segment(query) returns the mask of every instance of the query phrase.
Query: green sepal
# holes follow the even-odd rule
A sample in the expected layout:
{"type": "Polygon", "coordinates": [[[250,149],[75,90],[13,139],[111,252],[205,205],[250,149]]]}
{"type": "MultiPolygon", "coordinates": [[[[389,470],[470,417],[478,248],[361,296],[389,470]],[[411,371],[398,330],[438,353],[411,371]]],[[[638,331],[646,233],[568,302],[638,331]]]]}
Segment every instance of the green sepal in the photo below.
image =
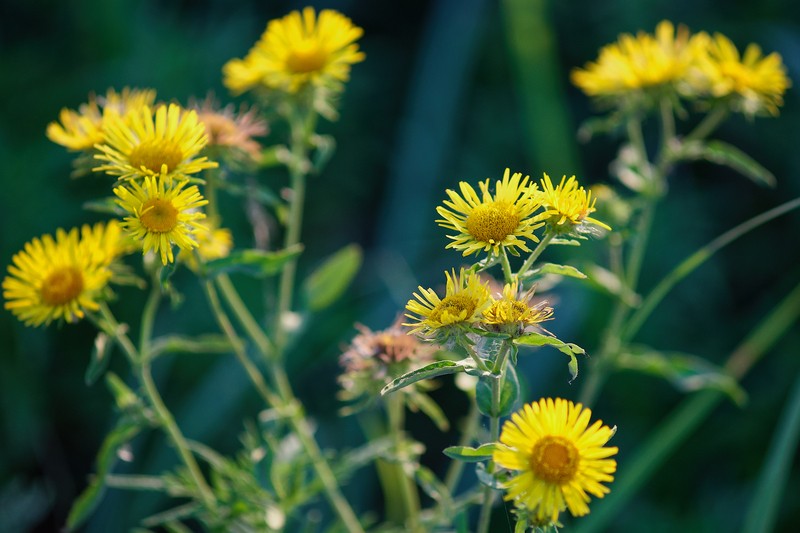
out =
{"type": "Polygon", "coordinates": [[[110,358],[111,350],[113,343],[107,333],[100,331],[95,338],[89,362],[84,377],[86,386],[92,386],[101,375],[107,370],[110,358]]]}
{"type": "Polygon", "coordinates": [[[476,386],[476,399],[477,405],[481,413],[490,417],[499,417],[508,416],[514,408],[519,398],[519,382],[515,369],[510,364],[507,368],[500,391],[499,405],[493,408],[492,402],[492,380],[501,379],[499,375],[491,374],[480,378],[476,386]]]}
{"type": "Polygon", "coordinates": [[[487,443],[475,448],[467,446],[451,446],[443,450],[444,454],[453,459],[468,463],[473,463],[491,460],[493,453],[497,448],[497,444],[493,443],[487,443]]]}
{"type": "Polygon", "coordinates": [[[686,392],[691,392],[707,389],[720,391],[730,397],[736,404],[741,406],[746,402],[747,394],[732,376],[726,373],[720,368],[704,359],[694,355],[678,352],[661,352],[646,346],[630,346],[614,360],[618,368],[635,371],[660,377],[668,381],[679,390],[686,392]]]}
{"type": "Polygon", "coordinates": [[[729,167],[760,185],[775,187],[776,179],[772,173],[741,150],[727,143],[716,140],[685,143],[679,150],[677,154],[680,159],[702,160],[729,167]]]}
{"type": "Polygon", "coordinates": [[[74,531],[83,524],[100,502],[105,491],[105,478],[117,460],[117,453],[120,448],[136,436],[141,429],[140,425],[127,417],[123,417],[105,438],[96,459],[96,472],[88,486],[73,503],[67,518],[66,531],[74,531]]]}
{"type": "Polygon", "coordinates": [[[345,293],[360,268],[363,258],[362,248],[355,244],[351,244],[341,249],[325,260],[305,281],[303,285],[303,293],[306,307],[312,311],[319,311],[329,306],[345,293]]]}
{"type": "Polygon", "coordinates": [[[458,361],[437,361],[411,371],[396,378],[381,389],[381,396],[403,388],[419,381],[445,375],[468,371],[469,370],[476,370],[475,362],[469,358],[458,361]]]}
{"type": "Polygon", "coordinates": [[[531,332],[514,340],[515,344],[526,346],[538,346],[549,345],[554,347],[569,357],[568,369],[571,377],[570,384],[578,376],[578,364],[576,355],[585,355],[585,350],[579,346],[573,343],[566,343],[553,336],[544,335],[536,332],[531,332]]]}
{"type": "Polygon", "coordinates": [[[210,277],[225,273],[236,272],[259,278],[275,275],[281,271],[285,264],[298,257],[303,250],[302,245],[298,244],[279,251],[266,251],[255,249],[236,250],[226,257],[210,261],[205,264],[205,274],[210,277]]]}

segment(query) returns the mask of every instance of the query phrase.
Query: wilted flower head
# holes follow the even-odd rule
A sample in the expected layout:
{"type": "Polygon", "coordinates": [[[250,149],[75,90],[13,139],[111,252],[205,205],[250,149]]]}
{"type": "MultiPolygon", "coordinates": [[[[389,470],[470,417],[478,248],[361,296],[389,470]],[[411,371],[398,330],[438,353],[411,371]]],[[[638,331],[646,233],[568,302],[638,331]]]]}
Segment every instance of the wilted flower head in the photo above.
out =
{"type": "Polygon", "coordinates": [[[234,160],[246,159],[255,162],[260,161],[262,145],[253,138],[265,136],[268,132],[268,123],[259,116],[257,109],[253,108],[249,109],[243,104],[237,112],[233,103],[222,107],[212,94],[202,101],[198,102],[194,101],[190,102],[190,107],[196,111],[200,122],[204,125],[208,142],[208,148],[216,147],[228,151],[234,160]]]}
{"type": "Polygon", "coordinates": [[[483,313],[483,322],[488,328],[513,335],[521,335],[528,327],[537,325],[552,318],[553,309],[546,305],[546,301],[541,301],[535,304],[531,303],[534,292],[533,287],[520,296],[518,282],[504,285],[501,297],[493,300],[491,304],[483,313]]]}

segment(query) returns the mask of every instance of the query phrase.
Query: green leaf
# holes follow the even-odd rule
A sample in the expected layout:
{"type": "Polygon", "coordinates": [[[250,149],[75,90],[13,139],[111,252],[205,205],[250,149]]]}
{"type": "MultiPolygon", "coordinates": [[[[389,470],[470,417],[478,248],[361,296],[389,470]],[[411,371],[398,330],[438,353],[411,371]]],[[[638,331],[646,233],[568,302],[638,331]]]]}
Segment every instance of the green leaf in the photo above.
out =
{"type": "Polygon", "coordinates": [[[96,472],[94,478],[90,481],[89,485],[74,502],[67,518],[66,527],[67,531],[74,531],[83,524],[99,503],[105,491],[104,479],[117,460],[117,451],[125,444],[138,434],[141,429],[140,425],[126,418],[122,418],[111,432],[105,438],[96,459],[96,472]]]}
{"type": "Polygon", "coordinates": [[[418,465],[414,470],[417,481],[420,487],[428,496],[441,505],[441,511],[444,516],[452,516],[453,508],[453,501],[448,488],[431,470],[424,466],[418,465]]]}
{"type": "Polygon", "coordinates": [[[162,266],[159,271],[159,281],[163,292],[166,293],[170,292],[171,288],[170,279],[176,270],[177,266],[177,262],[173,262],[162,266]]]}
{"type": "Polygon", "coordinates": [[[522,274],[520,277],[523,279],[530,279],[534,277],[541,276],[548,274],[553,274],[583,279],[587,278],[587,275],[571,265],[562,265],[550,263],[545,263],[540,266],[522,274]]]}
{"type": "Polygon", "coordinates": [[[452,446],[444,449],[443,453],[452,459],[470,463],[486,461],[491,459],[493,453],[498,446],[494,443],[487,443],[475,448],[467,446],[452,446]]]}
{"type": "Polygon", "coordinates": [[[736,171],[760,185],[774,187],[776,183],[775,177],[772,173],[739,149],[727,143],[716,140],[686,143],[682,146],[678,154],[682,159],[703,160],[728,167],[736,171]]]}
{"type": "Polygon", "coordinates": [[[710,389],[722,392],[729,396],[736,404],[741,405],[746,401],[746,393],[739,385],[733,377],[725,373],[722,369],[702,358],[689,354],[677,352],[661,352],[645,346],[629,346],[627,350],[620,354],[616,362],[617,366],[622,369],[636,371],[660,377],[665,379],[678,389],[684,392],[692,392],[705,389],[710,389]]]}
{"type": "Polygon", "coordinates": [[[381,396],[403,388],[416,382],[444,375],[457,373],[466,371],[476,369],[474,361],[469,358],[458,361],[437,361],[415,370],[409,372],[395,379],[381,389],[381,396]]]}
{"type": "Polygon", "coordinates": [[[114,399],[117,406],[121,411],[125,411],[138,404],[139,404],[139,398],[114,372],[108,372],[106,376],[106,384],[114,399]]]}
{"type": "Polygon", "coordinates": [[[484,415],[498,417],[506,416],[511,413],[519,397],[519,384],[516,372],[513,366],[509,365],[500,389],[500,396],[498,405],[495,408],[492,404],[492,382],[498,380],[500,376],[494,375],[490,375],[480,378],[476,387],[476,400],[479,409],[484,415]]]}
{"type": "MultiPolygon", "coordinates": [[[[557,238],[552,239],[549,244],[554,245],[570,246],[577,247],[582,245],[579,240],[567,238],[557,238]]],[[[579,237],[583,240],[587,240],[584,237],[579,237]]]]}
{"type": "Polygon", "coordinates": [[[482,461],[476,465],[476,475],[480,483],[496,490],[502,489],[504,480],[502,476],[497,473],[493,474],[486,471],[486,466],[482,461]]]}
{"type": "Polygon", "coordinates": [[[90,358],[90,362],[84,375],[86,386],[92,386],[98,378],[107,370],[110,357],[111,349],[113,345],[109,336],[103,332],[99,332],[96,337],[90,358]]]}
{"type": "Polygon", "coordinates": [[[641,304],[641,297],[635,292],[631,290],[625,282],[612,272],[596,264],[589,264],[584,267],[588,280],[592,286],[620,299],[626,304],[631,307],[635,307],[641,304]]]}
{"type": "Polygon", "coordinates": [[[570,383],[578,376],[578,365],[576,355],[585,355],[585,350],[579,346],[573,343],[566,343],[555,337],[532,332],[520,337],[514,341],[517,345],[530,346],[538,346],[549,345],[554,347],[569,357],[568,369],[571,376],[570,383]]]}
{"type": "Polygon", "coordinates": [[[407,397],[407,401],[409,408],[413,411],[419,410],[431,419],[440,431],[447,431],[449,428],[449,420],[441,408],[431,397],[424,393],[413,390],[410,390],[407,397]]]}
{"type": "Polygon", "coordinates": [[[304,282],[303,291],[307,307],[313,311],[318,311],[329,306],[342,296],[350,285],[362,262],[362,250],[358,245],[352,244],[343,248],[325,260],[304,282]]]}
{"type": "Polygon", "coordinates": [[[278,274],[286,263],[296,258],[304,250],[300,244],[275,252],[252,249],[234,251],[229,256],[211,261],[205,264],[207,276],[215,276],[223,273],[238,272],[259,278],[278,274]]]}
{"type": "Polygon", "coordinates": [[[189,337],[178,335],[172,335],[160,337],[153,340],[148,357],[152,358],[164,353],[226,353],[232,351],[232,345],[226,336],[217,334],[209,334],[196,337],[189,337]]]}

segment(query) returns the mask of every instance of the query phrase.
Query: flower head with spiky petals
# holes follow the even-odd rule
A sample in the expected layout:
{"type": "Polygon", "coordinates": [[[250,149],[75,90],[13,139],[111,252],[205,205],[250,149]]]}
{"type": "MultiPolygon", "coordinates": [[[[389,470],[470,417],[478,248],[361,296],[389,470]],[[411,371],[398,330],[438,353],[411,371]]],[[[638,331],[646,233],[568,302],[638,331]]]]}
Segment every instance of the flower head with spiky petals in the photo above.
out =
{"type": "Polygon", "coordinates": [[[497,299],[492,299],[492,303],[483,313],[482,321],[488,328],[516,336],[522,334],[527,328],[538,325],[542,322],[551,319],[554,311],[543,301],[531,306],[534,290],[533,286],[524,295],[519,295],[519,285],[517,281],[504,285],[501,297],[497,299]]]}
{"type": "Polygon", "coordinates": [[[575,231],[579,233],[591,232],[590,224],[611,231],[610,227],[604,223],[588,216],[596,210],[594,206],[596,200],[592,198],[591,191],[587,191],[578,182],[574,175],[568,178],[564,175],[558,186],[554,186],[549,176],[545,173],[540,183],[541,189],[534,192],[545,211],[542,215],[549,228],[558,234],[569,233],[575,231]]]}
{"type": "Polygon", "coordinates": [[[137,181],[132,181],[114,188],[113,192],[118,198],[117,203],[131,215],[124,219],[123,226],[133,238],[140,242],[144,253],[151,251],[159,255],[164,265],[174,261],[172,245],[176,245],[183,250],[190,250],[199,246],[194,234],[203,226],[200,222],[206,215],[197,209],[208,203],[201,195],[197,187],[193,185],[188,187],[186,180],[171,180],[156,176],[145,177],[141,184],[137,181]]]}
{"type": "Polygon", "coordinates": [[[462,251],[464,256],[483,251],[498,254],[502,248],[518,256],[518,249],[529,252],[525,239],[538,243],[538,238],[533,232],[544,224],[533,214],[540,206],[534,194],[535,187],[529,187],[529,177],[518,173],[511,174],[509,169],[506,169],[502,180],[497,180],[494,195],[489,192],[489,179],[479,183],[482,196],[478,195],[471,185],[465,182],[460,183],[461,195],[451,189],[446,191],[450,199],[443,202],[444,206],[437,207],[437,212],[442,218],[436,221],[442,227],[456,231],[457,235],[447,235],[452,240],[446,247],[462,251]]]}
{"type": "Polygon", "coordinates": [[[443,340],[463,326],[469,326],[479,321],[482,313],[490,303],[489,291],[486,285],[480,281],[479,275],[462,268],[458,274],[445,272],[447,280],[444,298],[440,298],[434,290],[418,287],[419,293],[414,293],[415,298],[408,301],[405,309],[411,313],[405,315],[414,322],[403,325],[412,327],[411,333],[417,333],[424,337],[443,340]]]}
{"type": "Polygon", "coordinates": [[[349,78],[350,65],[364,60],[364,56],[355,41],[361,37],[363,30],[353,24],[348,18],[333,10],[322,10],[317,17],[313,7],[306,7],[302,12],[294,11],[282,18],[270,21],[260,39],[243,59],[232,59],[223,66],[223,82],[235,95],[257,88],[295,93],[307,86],[322,87],[339,90],[349,78]]]}
{"type": "Polygon", "coordinates": [[[122,116],[111,116],[104,126],[104,141],[96,146],[100,153],[94,157],[103,163],[93,169],[97,171],[104,171],[121,179],[130,179],[157,176],[182,179],[208,168],[218,167],[216,162],[208,161],[207,157],[196,157],[208,142],[204,125],[198,120],[197,111],[185,110],[175,104],[161,105],[153,110],[146,106],[122,116]]]}
{"type": "Polygon", "coordinates": [[[518,473],[505,483],[506,494],[505,498],[535,514],[541,522],[556,522],[561,511],[568,509],[573,516],[582,516],[589,513],[590,494],[600,499],[610,491],[603,483],[612,482],[617,462],[609,458],[617,453],[618,448],[605,446],[615,431],[598,420],[590,426],[591,410],[567,400],[546,398],[526,405],[505,422],[500,437],[500,446],[493,452],[493,460],[497,465],[518,473]]]}

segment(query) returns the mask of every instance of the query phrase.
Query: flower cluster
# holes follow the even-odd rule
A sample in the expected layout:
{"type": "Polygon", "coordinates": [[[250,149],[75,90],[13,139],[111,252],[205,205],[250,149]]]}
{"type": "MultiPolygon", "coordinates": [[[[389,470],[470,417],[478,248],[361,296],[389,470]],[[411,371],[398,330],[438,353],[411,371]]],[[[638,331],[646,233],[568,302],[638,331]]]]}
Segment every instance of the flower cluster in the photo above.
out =
{"type": "Polygon", "coordinates": [[[622,34],[617,41],[602,48],[596,61],[572,72],[572,82],[590,96],[612,101],[619,105],[628,104],[632,101],[649,102],[651,97],[670,93],[689,99],[724,101],[734,110],[750,116],[758,114],[777,115],[785,91],[791,85],[780,56],[774,52],[764,57],[758,45],[750,44],[742,55],[728,38],[720,34],[710,35],[704,32],[691,35],[687,28],[680,26],[676,29],[670,21],[662,21],[656,28],[654,36],[640,31],[637,35],[622,34]]]}
{"type": "Polygon", "coordinates": [[[446,246],[460,251],[466,256],[483,251],[495,256],[503,250],[518,256],[520,251],[531,252],[525,241],[539,242],[539,237],[533,232],[545,226],[559,233],[586,232],[590,225],[611,229],[606,225],[588,216],[595,211],[594,202],[590,195],[577,181],[575,177],[564,178],[559,186],[554,187],[547,173],[538,184],[519,173],[511,174],[510,169],[506,169],[502,180],[497,180],[494,195],[489,190],[490,179],[479,183],[481,197],[468,182],[460,182],[460,194],[452,190],[446,190],[449,199],[436,209],[441,218],[436,222],[444,228],[456,231],[457,235],[447,235],[452,241],[446,246]]]}

